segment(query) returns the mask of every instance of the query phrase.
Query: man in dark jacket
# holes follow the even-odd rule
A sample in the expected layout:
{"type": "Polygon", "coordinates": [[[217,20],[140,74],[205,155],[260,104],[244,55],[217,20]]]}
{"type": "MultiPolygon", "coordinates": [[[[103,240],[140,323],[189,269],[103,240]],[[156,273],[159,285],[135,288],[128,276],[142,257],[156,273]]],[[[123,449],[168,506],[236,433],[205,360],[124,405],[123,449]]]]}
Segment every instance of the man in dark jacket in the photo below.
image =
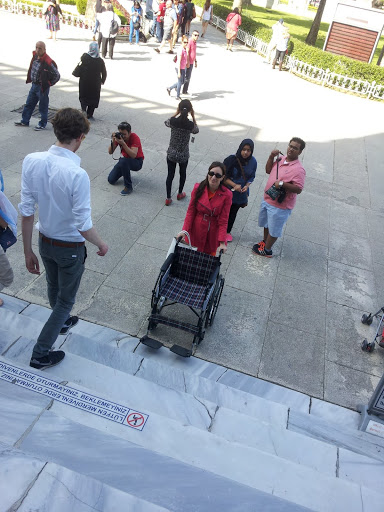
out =
{"type": "Polygon", "coordinates": [[[36,51],[33,51],[33,56],[28,71],[26,83],[32,83],[27,100],[22,113],[22,118],[20,122],[15,122],[15,126],[29,126],[30,119],[37,103],[39,103],[39,110],[41,118],[35,130],[39,131],[45,129],[47,124],[48,118],[49,94],[50,87],[56,84],[60,78],[56,63],[46,54],[45,42],[38,41],[36,44],[36,51]]]}

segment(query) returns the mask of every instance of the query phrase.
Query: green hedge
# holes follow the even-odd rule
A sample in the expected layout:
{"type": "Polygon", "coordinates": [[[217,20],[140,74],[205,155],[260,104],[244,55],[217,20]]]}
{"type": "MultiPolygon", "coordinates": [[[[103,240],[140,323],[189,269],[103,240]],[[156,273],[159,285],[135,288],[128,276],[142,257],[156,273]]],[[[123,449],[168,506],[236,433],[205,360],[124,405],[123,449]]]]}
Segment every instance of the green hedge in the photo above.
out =
{"type": "MultiPolygon", "coordinates": [[[[371,82],[375,81],[377,84],[384,85],[384,68],[376,65],[362,62],[343,56],[339,56],[308,45],[295,38],[291,37],[288,52],[291,55],[304,62],[317,67],[354,78],[371,82]]],[[[245,31],[266,42],[269,42],[272,36],[272,29],[243,15],[241,28],[245,31]]],[[[214,14],[219,17],[225,20],[231,10],[223,6],[214,4],[213,5],[214,14]]],[[[196,4],[202,7],[204,4],[204,0],[193,0],[196,4]]]]}
{"type": "Polygon", "coordinates": [[[76,0],[76,4],[79,14],[84,15],[85,15],[87,4],[87,0],[76,0]]]}
{"type": "Polygon", "coordinates": [[[127,25],[127,18],[122,14],[120,10],[118,10],[115,6],[114,8],[114,12],[119,16],[122,25],[127,25]]]}

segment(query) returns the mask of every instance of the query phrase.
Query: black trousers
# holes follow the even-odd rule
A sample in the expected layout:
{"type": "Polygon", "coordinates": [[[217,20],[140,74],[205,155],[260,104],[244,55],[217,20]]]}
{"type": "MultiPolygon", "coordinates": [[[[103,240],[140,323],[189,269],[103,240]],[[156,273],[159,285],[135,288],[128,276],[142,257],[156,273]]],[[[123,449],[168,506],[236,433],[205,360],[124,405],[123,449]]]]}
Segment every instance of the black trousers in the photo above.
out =
{"type": "Polygon", "coordinates": [[[81,108],[83,112],[85,112],[88,118],[92,117],[95,109],[95,107],[88,106],[84,101],[81,101],[81,108]]]}
{"type": "MultiPolygon", "coordinates": [[[[176,167],[177,163],[172,161],[167,158],[168,172],[166,183],[166,190],[167,198],[171,198],[171,193],[172,183],[175,175],[176,167]]],[[[179,188],[179,193],[182,193],[185,184],[186,178],[186,171],[188,163],[188,159],[186,162],[179,163],[179,171],[180,175],[179,188]]]]}
{"type": "Polygon", "coordinates": [[[106,56],[108,45],[109,42],[109,58],[113,59],[113,53],[115,42],[115,38],[113,37],[108,38],[104,37],[102,37],[102,57],[105,58],[106,56]]]}
{"type": "Polygon", "coordinates": [[[230,210],[228,221],[227,229],[227,233],[231,233],[232,228],[236,218],[238,211],[243,205],[239,204],[232,204],[230,210]]]}

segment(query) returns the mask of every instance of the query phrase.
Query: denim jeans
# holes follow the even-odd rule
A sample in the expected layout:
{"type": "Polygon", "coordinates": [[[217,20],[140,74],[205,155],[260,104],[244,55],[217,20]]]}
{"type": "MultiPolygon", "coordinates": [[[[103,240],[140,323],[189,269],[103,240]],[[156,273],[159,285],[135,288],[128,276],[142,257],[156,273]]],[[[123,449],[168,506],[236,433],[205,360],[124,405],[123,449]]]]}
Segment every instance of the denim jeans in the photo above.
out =
{"type": "Polygon", "coordinates": [[[33,111],[39,101],[39,110],[41,118],[40,122],[38,124],[43,127],[47,126],[48,117],[49,95],[49,88],[43,93],[41,90],[41,85],[32,83],[32,85],[28,95],[27,100],[22,113],[22,123],[29,125],[29,122],[33,112],[33,111]]]}
{"type": "MultiPolygon", "coordinates": [[[[186,71],[186,69],[181,69],[180,72],[180,77],[176,83],[169,88],[171,90],[175,88],[177,88],[177,97],[180,97],[181,88],[185,81],[186,71]]],[[[176,67],[176,71],[178,74],[178,70],[176,67]]]]}
{"type": "Polygon", "coordinates": [[[113,185],[117,182],[119,178],[123,176],[124,180],[124,184],[126,188],[131,190],[133,189],[130,171],[138,171],[142,168],[143,162],[143,158],[132,158],[120,157],[119,160],[111,171],[108,177],[108,182],[113,185]]]}
{"type": "Polygon", "coordinates": [[[164,30],[163,27],[163,22],[157,22],[156,29],[156,34],[157,40],[160,44],[161,40],[162,42],[164,30]]]}
{"type": "Polygon", "coordinates": [[[133,32],[135,32],[136,42],[137,43],[139,43],[139,29],[134,29],[134,25],[132,19],[130,22],[130,29],[129,42],[132,43],[133,32]]]}
{"type": "Polygon", "coordinates": [[[94,30],[93,32],[95,36],[96,35],[98,28],[100,24],[100,22],[96,17],[94,30]]]}
{"type": "Polygon", "coordinates": [[[39,251],[45,268],[46,274],[48,297],[52,312],[41,332],[34,347],[32,357],[35,358],[46,356],[59,335],[61,329],[69,317],[72,308],[75,302],[76,294],[78,290],[84,269],[84,264],[86,256],[86,249],[85,245],[79,246],[74,248],[58,247],[44,241],[39,238],[39,251]]]}
{"type": "Polygon", "coordinates": [[[189,68],[186,68],[186,73],[185,80],[182,92],[183,92],[183,94],[187,93],[193,69],[193,64],[191,64],[189,68]]]}

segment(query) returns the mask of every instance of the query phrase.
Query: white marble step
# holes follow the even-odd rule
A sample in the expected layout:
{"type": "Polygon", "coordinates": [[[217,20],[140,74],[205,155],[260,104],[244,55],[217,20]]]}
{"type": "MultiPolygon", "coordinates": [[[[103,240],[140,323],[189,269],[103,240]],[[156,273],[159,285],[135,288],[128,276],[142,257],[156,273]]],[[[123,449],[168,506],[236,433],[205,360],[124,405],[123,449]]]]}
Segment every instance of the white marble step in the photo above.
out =
{"type": "MultiPolygon", "coordinates": [[[[134,430],[60,403],[54,402],[51,407],[41,404],[41,410],[29,429],[20,437],[9,428],[7,443],[14,443],[25,452],[64,466],[156,504],[185,512],[191,510],[254,510],[256,505],[258,510],[291,510],[285,502],[272,509],[262,505],[266,493],[311,510],[330,512],[344,510],[351,512],[369,510],[373,512],[382,511],[382,499],[373,491],[349,482],[325,476],[318,472],[238,444],[225,441],[214,435],[191,427],[178,425],[173,421],[151,414],[143,431],[134,430]],[[192,500],[199,500],[199,506],[192,500]]],[[[17,400],[12,395],[13,384],[4,381],[0,401],[0,408],[4,398],[4,389],[9,386],[8,401],[13,401],[13,408],[22,412],[29,400],[20,400],[20,394],[33,394],[31,390],[21,389],[17,400]]]]}
{"type": "Polygon", "coordinates": [[[28,455],[19,450],[11,449],[7,446],[0,443],[0,484],[1,510],[24,512],[36,511],[41,512],[89,512],[93,511],[106,512],[121,510],[140,512],[166,512],[171,509],[162,507],[112,487],[90,477],[83,475],[51,462],[43,461],[38,458],[28,455]]]}

